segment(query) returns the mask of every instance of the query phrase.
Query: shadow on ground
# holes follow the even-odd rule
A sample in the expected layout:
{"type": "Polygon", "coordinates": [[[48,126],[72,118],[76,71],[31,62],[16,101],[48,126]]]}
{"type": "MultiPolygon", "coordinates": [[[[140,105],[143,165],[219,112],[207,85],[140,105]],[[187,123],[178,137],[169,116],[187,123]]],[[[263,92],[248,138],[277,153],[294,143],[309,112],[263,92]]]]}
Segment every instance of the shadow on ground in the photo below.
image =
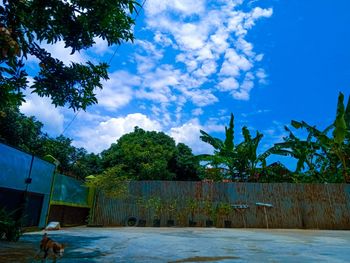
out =
{"type": "MultiPolygon", "coordinates": [[[[77,236],[67,236],[57,235],[54,233],[48,233],[49,237],[56,241],[65,245],[65,250],[64,257],[58,260],[60,262],[94,262],[94,259],[100,258],[107,255],[106,253],[101,251],[97,248],[93,249],[89,248],[93,242],[106,238],[105,236],[84,237],[76,235],[77,236]]],[[[39,244],[43,234],[32,234],[28,235],[25,235],[21,237],[20,241],[14,242],[0,241],[0,262],[41,262],[40,258],[36,257],[36,255],[39,250],[39,244]]],[[[52,255],[49,256],[50,262],[53,258],[52,255]]]]}

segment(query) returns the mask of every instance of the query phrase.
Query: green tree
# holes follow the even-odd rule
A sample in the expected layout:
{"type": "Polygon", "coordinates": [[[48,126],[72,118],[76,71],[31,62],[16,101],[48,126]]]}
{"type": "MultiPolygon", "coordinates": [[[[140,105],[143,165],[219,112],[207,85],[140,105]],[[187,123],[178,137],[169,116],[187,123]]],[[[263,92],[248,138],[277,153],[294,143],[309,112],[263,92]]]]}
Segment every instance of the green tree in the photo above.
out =
{"type": "Polygon", "coordinates": [[[90,175],[94,175],[102,173],[103,171],[101,163],[101,157],[97,154],[91,153],[87,153],[85,149],[83,148],[77,148],[80,153],[74,163],[71,170],[72,174],[73,174],[77,177],[81,178],[85,178],[90,175]]]}
{"type": "Polygon", "coordinates": [[[42,146],[38,155],[42,157],[46,155],[51,155],[61,163],[58,167],[58,171],[66,175],[82,179],[89,175],[97,174],[102,172],[101,161],[99,156],[92,153],[88,154],[84,148],[77,148],[72,145],[72,139],[66,137],[62,135],[55,138],[46,137],[43,139],[42,146]]]}
{"type": "Polygon", "coordinates": [[[170,161],[169,165],[170,170],[174,172],[176,175],[175,180],[180,181],[196,181],[200,180],[199,174],[200,172],[200,167],[198,159],[193,155],[191,148],[186,145],[183,143],[179,143],[176,147],[176,151],[174,156],[173,157],[170,161]]]}
{"type": "Polygon", "coordinates": [[[48,155],[52,156],[60,162],[58,169],[59,172],[68,175],[72,175],[71,171],[74,164],[76,160],[76,151],[75,147],[71,145],[72,140],[62,135],[55,138],[46,137],[43,141],[42,147],[39,154],[41,156],[48,155]]]}
{"type": "Polygon", "coordinates": [[[103,191],[106,195],[112,198],[124,198],[128,197],[129,189],[128,187],[130,179],[123,169],[123,165],[119,165],[104,170],[102,173],[96,176],[92,175],[87,176],[86,185],[90,187],[94,187],[98,189],[103,191]]]}
{"type": "Polygon", "coordinates": [[[0,84],[1,88],[0,99],[0,106],[14,105],[18,107],[24,99],[23,91],[28,87],[27,75],[25,67],[25,61],[29,55],[36,57],[39,62],[40,70],[34,78],[34,82],[30,88],[40,96],[47,96],[51,97],[53,104],[57,106],[67,105],[75,110],[84,109],[88,106],[97,102],[94,92],[94,88],[102,88],[101,79],[108,79],[107,70],[108,66],[105,62],[95,65],[90,61],[85,64],[73,63],[66,65],[61,61],[53,57],[43,47],[42,43],[53,44],[63,40],[65,47],[71,49],[72,54],[91,47],[95,44],[94,38],[99,37],[107,41],[108,45],[119,44],[124,41],[133,41],[132,27],[135,21],[130,17],[139,5],[136,0],[110,0],[88,1],[79,0],[63,1],[49,0],[45,1],[39,0],[4,0],[0,6],[0,84]]]}
{"type": "MultiPolygon", "coordinates": [[[[257,153],[258,147],[263,135],[259,131],[253,139],[248,129],[244,126],[242,130],[244,141],[238,144],[234,145],[234,116],[231,114],[230,122],[228,127],[225,127],[225,139],[223,142],[221,139],[213,137],[207,133],[201,130],[201,134],[200,138],[205,142],[213,146],[215,152],[211,155],[207,154],[197,156],[208,165],[210,166],[210,171],[215,170],[220,171],[222,175],[222,179],[227,178],[234,180],[238,180],[242,181],[253,180],[261,169],[259,168],[266,165],[265,159],[271,154],[268,151],[261,154],[257,153]]],[[[218,179],[216,174],[215,177],[218,179]]]]}
{"type": "Polygon", "coordinates": [[[135,127],[134,132],[124,135],[119,139],[117,143],[112,145],[109,149],[101,152],[103,168],[108,169],[119,165],[129,179],[136,180],[176,180],[174,179],[188,180],[188,178],[195,178],[196,173],[191,170],[196,168],[195,164],[191,163],[193,157],[189,148],[182,145],[176,146],[175,141],[170,137],[162,132],[149,131],[145,131],[141,128],[135,127]]]}
{"type": "Polygon", "coordinates": [[[42,139],[44,135],[41,130],[43,126],[43,124],[35,119],[35,117],[28,117],[23,114],[15,107],[5,107],[0,114],[0,141],[13,146],[21,149],[27,152],[37,153],[42,146],[42,139]]]}

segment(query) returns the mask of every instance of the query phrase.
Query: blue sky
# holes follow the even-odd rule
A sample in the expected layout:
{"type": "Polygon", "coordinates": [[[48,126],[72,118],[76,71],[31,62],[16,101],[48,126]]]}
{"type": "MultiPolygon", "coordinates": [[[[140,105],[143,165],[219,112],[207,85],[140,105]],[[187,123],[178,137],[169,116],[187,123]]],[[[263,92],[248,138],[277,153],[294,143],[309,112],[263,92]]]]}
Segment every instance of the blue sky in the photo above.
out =
{"type": "MultiPolygon", "coordinates": [[[[265,135],[260,150],[266,149],[285,135],[283,126],[289,124],[292,119],[305,121],[322,128],[333,122],[338,94],[341,90],[348,96],[350,92],[350,19],[348,13],[350,2],[346,0],[331,1],[327,0],[238,0],[232,1],[148,0],[136,21],[135,32],[136,41],[132,44],[127,43],[120,46],[112,60],[109,72],[110,80],[105,83],[103,91],[96,91],[99,103],[78,114],[64,134],[72,138],[75,145],[97,153],[107,148],[122,135],[132,131],[136,125],[147,130],[163,131],[171,136],[178,142],[185,142],[196,153],[211,152],[211,148],[199,140],[200,128],[222,139],[231,111],[235,116],[236,143],[241,140],[240,132],[243,124],[253,131],[258,130],[265,135]]],[[[53,108],[49,100],[30,95],[21,109],[26,115],[34,115],[45,124],[44,129],[52,136],[60,135],[76,114],[67,108],[53,108]]],[[[96,47],[71,56],[62,43],[47,47],[53,55],[68,63],[72,61],[83,62],[87,60],[109,62],[117,46],[108,47],[101,39],[96,39],[96,47]]],[[[29,64],[35,71],[35,58],[29,58],[29,64]]]]}

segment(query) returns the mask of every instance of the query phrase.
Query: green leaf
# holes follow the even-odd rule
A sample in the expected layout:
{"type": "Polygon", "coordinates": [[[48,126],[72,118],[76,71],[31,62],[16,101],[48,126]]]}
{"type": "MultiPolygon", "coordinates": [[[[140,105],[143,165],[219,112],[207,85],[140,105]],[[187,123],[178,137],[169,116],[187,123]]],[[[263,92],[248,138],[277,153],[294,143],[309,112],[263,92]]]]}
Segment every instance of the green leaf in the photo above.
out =
{"type": "Polygon", "coordinates": [[[301,128],[303,126],[302,123],[298,122],[299,121],[292,120],[291,123],[292,126],[297,129],[301,128]]]}
{"type": "Polygon", "coordinates": [[[230,117],[229,128],[225,127],[225,135],[226,135],[224,143],[225,147],[225,150],[229,152],[233,150],[234,146],[234,116],[231,112],[231,119],[230,117]]]}
{"type": "Polygon", "coordinates": [[[348,130],[350,130],[350,97],[349,95],[347,106],[346,108],[344,117],[347,129],[348,130]]]}
{"type": "Polygon", "coordinates": [[[338,144],[342,144],[344,140],[345,139],[347,126],[346,125],[345,118],[344,95],[341,93],[339,93],[338,100],[336,118],[334,124],[334,128],[335,126],[333,133],[334,141],[338,144]]]}
{"type": "Polygon", "coordinates": [[[223,143],[220,139],[213,137],[204,131],[202,130],[200,130],[201,135],[200,138],[202,141],[207,143],[214,147],[214,149],[218,150],[223,148],[223,143]]]}

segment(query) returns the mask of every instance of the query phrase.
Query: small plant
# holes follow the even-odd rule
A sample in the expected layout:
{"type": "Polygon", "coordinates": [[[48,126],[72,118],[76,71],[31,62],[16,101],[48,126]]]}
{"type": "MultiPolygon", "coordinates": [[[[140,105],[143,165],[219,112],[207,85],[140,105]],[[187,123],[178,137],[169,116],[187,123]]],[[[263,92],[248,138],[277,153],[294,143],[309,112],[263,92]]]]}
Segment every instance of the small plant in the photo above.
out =
{"type": "Polygon", "coordinates": [[[195,214],[198,212],[199,208],[199,202],[197,200],[193,199],[188,199],[187,202],[187,208],[191,216],[190,225],[190,226],[194,226],[196,224],[194,220],[195,214]]]}
{"type": "Polygon", "coordinates": [[[176,222],[179,224],[177,225],[185,226],[188,222],[188,214],[186,210],[184,209],[178,209],[175,216],[176,216],[176,222]]]}
{"type": "Polygon", "coordinates": [[[212,201],[208,200],[204,200],[201,204],[201,211],[206,217],[206,226],[208,227],[212,227],[214,223],[215,218],[216,220],[216,215],[215,206],[214,206],[212,201]]]}
{"type": "Polygon", "coordinates": [[[147,205],[147,201],[142,198],[143,197],[140,197],[136,198],[136,204],[139,210],[140,216],[142,218],[144,218],[146,213],[146,209],[148,208],[147,205]]]}
{"type": "Polygon", "coordinates": [[[13,215],[16,211],[9,213],[4,209],[2,209],[4,208],[0,209],[0,239],[4,238],[8,241],[18,241],[21,235],[21,225],[19,221],[15,221],[12,217],[13,215]]]}
{"type": "Polygon", "coordinates": [[[229,217],[233,209],[229,203],[219,203],[217,207],[217,212],[220,217],[224,217],[225,218],[224,223],[225,227],[231,227],[231,220],[230,222],[229,217]]]}
{"type": "Polygon", "coordinates": [[[229,217],[229,216],[232,210],[232,208],[230,204],[228,203],[219,203],[217,208],[219,216],[220,215],[225,216],[228,221],[229,217]]]}
{"type": "Polygon", "coordinates": [[[206,217],[207,220],[213,219],[213,218],[215,215],[215,209],[212,202],[210,200],[206,200],[201,203],[201,210],[206,217]]]}
{"type": "Polygon", "coordinates": [[[146,205],[147,209],[152,211],[153,217],[153,227],[160,227],[162,210],[163,210],[161,201],[162,200],[158,197],[155,196],[148,199],[146,205]]]}
{"type": "Polygon", "coordinates": [[[166,212],[167,211],[169,217],[167,225],[169,226],[173,226],[174,225],[174,221],[173,219],[175,212],[177,208],[177,206],[178,200],[176,199],[171,199],[173,200],[169,200],[164,204],[164,208],[166,212]]]}
{"type": "Polygon", "coordinates": [[[146,212],[148,208],[148,200],[146,200],[141,197],[140,197],[136,199],[136,203],[139,210],[139,219],[138,226],[146,226],[146,219],[145,221],[146,216],[146,212]]]}
{"type": "Polygon", "coordinates": [[[93,187],[97,189],[102,191],[106,196],[110,198],[121,199],[127,199],[129,196],[129,188],[130,178],[124,173],[122,164],[114,167],[107,169],[100,174],[95,176],[93,175],[87,176],[85,184],[88,187],[93,187]]]}
{"type": "Polygon", "coordinates": [[[153,218],[156,219],[160,219],[161,217],[162,210],[162,206],[161,199],[158,197],[152,197],[147,200],[147,205],[146,203],[147,208],[153,212],[153,218]]]}

